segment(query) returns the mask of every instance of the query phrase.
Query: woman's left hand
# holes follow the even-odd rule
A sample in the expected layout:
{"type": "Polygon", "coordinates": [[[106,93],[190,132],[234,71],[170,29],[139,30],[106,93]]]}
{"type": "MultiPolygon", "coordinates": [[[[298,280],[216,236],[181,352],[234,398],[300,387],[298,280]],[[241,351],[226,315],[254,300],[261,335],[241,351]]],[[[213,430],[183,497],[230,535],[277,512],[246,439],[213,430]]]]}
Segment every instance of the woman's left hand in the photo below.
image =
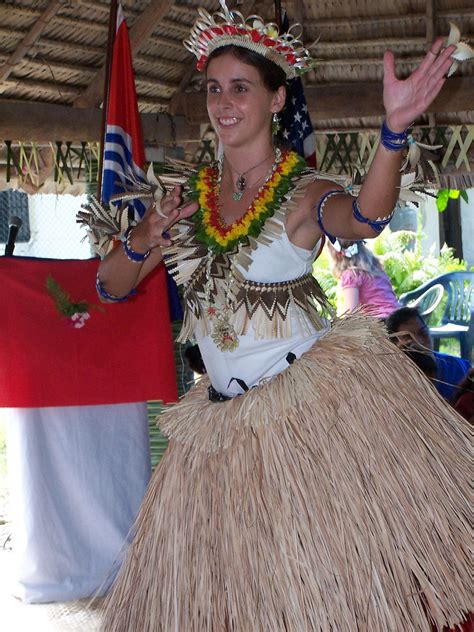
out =
{"type": "Polygon", "coordinates": [[[452,63],[451,56],[457,47],[451,45],[443,50],[444,38],[438,38],[433,44],[418,68],[408,77],[403,80],[398,80],[395,75],[395,59],[392,51],[386,51],[384,57],[384,87],[383,96],[387,125],[393,132],[402,132],[419,116],[424,113],[439,93],[446,79],[446,75],[452,63]]]}

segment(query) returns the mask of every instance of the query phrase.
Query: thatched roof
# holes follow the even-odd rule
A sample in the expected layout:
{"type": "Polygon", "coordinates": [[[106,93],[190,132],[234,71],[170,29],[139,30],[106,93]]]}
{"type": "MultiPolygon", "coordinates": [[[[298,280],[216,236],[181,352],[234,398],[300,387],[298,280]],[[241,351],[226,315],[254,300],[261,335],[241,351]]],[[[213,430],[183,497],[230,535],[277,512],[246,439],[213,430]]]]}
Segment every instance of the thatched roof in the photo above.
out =
{"type": "MultiPolygon", "coordinates": [[[[381,104],[382,54],[388,46],[396,53],[399,76],[406,75],[423,56],[434,36],[448,34],[450,21],[456,22],[465,40],[474,40],[474,12],[472,0],[360,0],[324,1],[294,0],[285,4],[289,15],[303,24],[304,41],[319,60],[318,66],[306,79],[308,98],[315,125],[320,128],[371,127],[377,125],[382,111],[381,104]]],[[[78,126],[85,114],[77,108],[90,112],[101,105],[108,26],[109,0],[4,0],[0,8],[0,108],[17,101],[29,104],[55,104],[65,106],[78,114],[78,126]]],[[[179,0],[122,0],[132,44],[140,110],[145,113],[169,112],[176,115],[183,114],[196,123],[206,120],[203,107],[185,93],[199,89],[199,78],[194,70],[194,59],[181,45],[196,17],[196,8],[201,5],[211,11],[218,8],[218,0],[179,0]]],[[[436,106],[430,123],[474,123],[474,63],[464,63],[436,106]]],[[[235,6],[245,14],[258,12],[268,19],[274,16],[273,2],[231,1],[228,6],[235,6]]],[[[35,125],[26,115],[29,109],[18,110],[24,125],[35,125]]],[[[50,109],[53,121],[63,117],[67,111],[50,109]]]]}

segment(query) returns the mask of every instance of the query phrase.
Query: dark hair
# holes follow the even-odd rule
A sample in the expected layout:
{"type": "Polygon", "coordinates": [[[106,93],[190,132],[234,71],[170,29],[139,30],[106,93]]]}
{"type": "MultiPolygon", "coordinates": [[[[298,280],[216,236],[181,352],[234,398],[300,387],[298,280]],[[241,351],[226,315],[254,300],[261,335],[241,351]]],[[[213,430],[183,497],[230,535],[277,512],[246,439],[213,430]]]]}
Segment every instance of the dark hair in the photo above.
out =
{"type": "Polygon", "coordinates": [[[434,357],[431,353],[427,353],[425,350],[412,346],[408,345],[406,346],[402,346],[401,349],[405,355],[409,357],[428,378],[436,378],[437,374],[437,365],[434,357]]]}
{"type": "Polygon", "coordinates": [[[388,316],[385,322],[386,328],[389,334],[397,333],[400,329],[401,325],[414,318],[418,318],[421,323],[425,324],[424,320],[416,308],[408,307],[403,307],[398,309],[388,316]]]}
{"type": "Polygon", "coordinates": [[[193,345],[186,348],[184,352],[184,355],[188,362],[190,368],[196,373],[203,375],[207,373],[200,350],[198,345],[193,345]]]}
{"type": "Polygon", "coordinates": [[[275,92],[282,86],[286,86],[286,75],[282,68],[277,65],[260,54],[246,48],[233,45],[228,45],[216,49],[210,54],[206,62],[205,71],[206,73],[210,62],[214,59],[226,54],[230,53],[240,61],[256,68],[265,87],[271,92],[275,92]]]}

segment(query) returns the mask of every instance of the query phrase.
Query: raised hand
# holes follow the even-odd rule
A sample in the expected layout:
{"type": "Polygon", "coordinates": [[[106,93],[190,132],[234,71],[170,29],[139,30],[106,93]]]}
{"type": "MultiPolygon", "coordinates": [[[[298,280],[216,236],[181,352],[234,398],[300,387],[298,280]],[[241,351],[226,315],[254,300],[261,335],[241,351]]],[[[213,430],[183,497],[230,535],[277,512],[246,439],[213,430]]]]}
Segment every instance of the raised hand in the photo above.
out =
{"type": "Polygon", "coordinates": [[[450,56],[456,49],[455,45],[443,49],[444,38],[438,38],[433,44],[418,68],[408,77],[403,80],[397,79],[395,73],[395,59],[392,51],[386,51],[384,57],[384,83],[383,96],[387,125],[392,131],[399,132],[404,130],[419,116],[424,113],[439,93],[446,80],[446,75],[452,63],[450,56]]]}
{"type": "Polygon", "coordinates": [[[133,230],[130,239],[131,246],[138,252],[145,252],[159,246],[167,246],[171,245],[171,241],[164,235],[169,228],[180,219],[188,217],[197,211],[198,207],[197,203],[193,202],[181,208],[180,206],[182,199],[180,186],[176,186],[171,193],[164,196],[161,200],[158,214],[155,204],[150,205],[139,224],[133,230]]]}

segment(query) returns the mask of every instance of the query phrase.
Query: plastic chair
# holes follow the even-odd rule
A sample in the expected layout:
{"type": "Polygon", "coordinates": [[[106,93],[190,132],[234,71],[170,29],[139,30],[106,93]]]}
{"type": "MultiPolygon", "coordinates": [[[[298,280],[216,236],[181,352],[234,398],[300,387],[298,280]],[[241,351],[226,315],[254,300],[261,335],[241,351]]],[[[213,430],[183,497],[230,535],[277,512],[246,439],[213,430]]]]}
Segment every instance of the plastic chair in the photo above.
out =
{"type": "Polygon", "coordinates": [[[409,300],[406,303],[403,299],[410,296],[411,292],[405,294],[400,297],[399,301],[402,305],[406,305],[413,308],[416,308],[420,315],[428,322],[429,320],[429,316],[433,313],[440,303],[444,294],[444,289],[443,285],[437,283],[429,288],[417,298],[409,300]]]}
{"type": "MultiPolygon", "coordinates": [[[[402,295],[399,300],[402,305],[414,306],[415,301],[419,307],[419,313],[423,315],[422,297],[437,285],[443,286],[443,295],[447,298],[440,325],[429,327],[435,350],[439,350],[440,340],[444,338],[453,338],[459,341],[462,358],[469,360],[474,336],[473,314],[474,310],[474,291],[473,286],[474,272],[451,272],[437,277],[425,283],[415,290],[402,295]]],[[[434,308],[427,313],[432,313],[434,308]]]]}

